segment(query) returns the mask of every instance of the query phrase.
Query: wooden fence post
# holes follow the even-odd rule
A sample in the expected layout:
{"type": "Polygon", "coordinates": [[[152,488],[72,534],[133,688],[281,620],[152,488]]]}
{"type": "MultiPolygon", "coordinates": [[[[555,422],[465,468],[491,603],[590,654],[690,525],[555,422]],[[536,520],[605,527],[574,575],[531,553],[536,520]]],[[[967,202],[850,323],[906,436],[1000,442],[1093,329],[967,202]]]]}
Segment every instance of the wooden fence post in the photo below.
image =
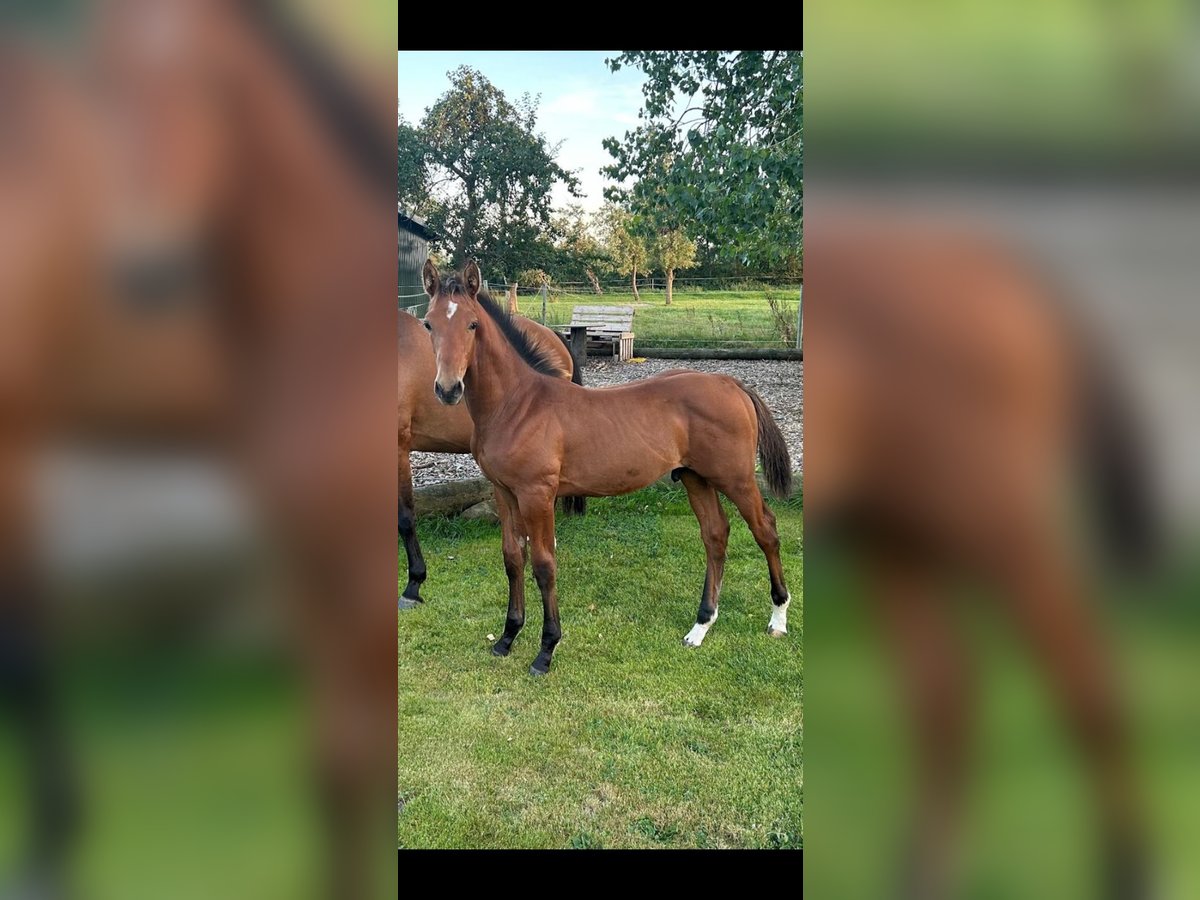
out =
{"type": "Polygon", "coordinates": [[[796,350],[802,350],[803,326],[802,306],[803,304],[803,285],[801,285],[799,290],[798,309],[797,313],[796,346],[796,350]]]}
{"type": "Polygon", "coordinates": [[[548,293],[546,284],[543,283],[540,290],[541,298],[541,324],[545,325],[547,313],[547,295],[548,293]]]}

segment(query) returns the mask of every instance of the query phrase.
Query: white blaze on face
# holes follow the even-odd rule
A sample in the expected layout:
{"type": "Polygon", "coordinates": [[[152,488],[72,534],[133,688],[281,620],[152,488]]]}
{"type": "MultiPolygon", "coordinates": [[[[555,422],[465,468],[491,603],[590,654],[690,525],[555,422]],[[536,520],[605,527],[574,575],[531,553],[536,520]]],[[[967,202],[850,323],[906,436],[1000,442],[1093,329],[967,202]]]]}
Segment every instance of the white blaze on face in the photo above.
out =
{"type": "Polygon", "coordinates": [[[443,364],[440,350],[435,351],[435,379],[438,384],[442,384],[443,380],[443,364]]]}
{"type": "Polygon", "coordinates": [[[685,637],[684,642],[685,646],[699,647],[702,643],[709,629],[716,620],[718,611],[714,611],[713,615],[709,622],[705,624],[695,624],[685,637]]]}
{"type": "Polygon", "coordinates": [[[787,611],[790,604],[790,593],[784,604],[774,607],[771,616],[768,627],[768,631],[775,633],[787,633],[787,611]]]}
{"type": "Polygon", "coordinates": [[[448,301],[447,310],[447,320],[452,319],[457,311],[458,307],[457,303],[453,301],[448,301]]]}

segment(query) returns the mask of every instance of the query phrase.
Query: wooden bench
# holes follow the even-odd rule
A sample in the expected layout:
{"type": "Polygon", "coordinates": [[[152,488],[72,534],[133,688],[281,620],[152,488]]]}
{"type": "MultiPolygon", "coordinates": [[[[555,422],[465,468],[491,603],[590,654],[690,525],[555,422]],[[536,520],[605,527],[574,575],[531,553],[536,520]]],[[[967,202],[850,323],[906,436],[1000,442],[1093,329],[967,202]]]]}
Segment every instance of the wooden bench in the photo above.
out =
{"type": "Polygon", "coordinates": [[[587,350],[594,349],[609,353],[615,359],[623,362],[632,358],[634,333],[632,332],[633,306],[576,306],[573,310],[572,320],[562,333],[569,341],[573,353],[581,360],[585,358],[587,350]]]}

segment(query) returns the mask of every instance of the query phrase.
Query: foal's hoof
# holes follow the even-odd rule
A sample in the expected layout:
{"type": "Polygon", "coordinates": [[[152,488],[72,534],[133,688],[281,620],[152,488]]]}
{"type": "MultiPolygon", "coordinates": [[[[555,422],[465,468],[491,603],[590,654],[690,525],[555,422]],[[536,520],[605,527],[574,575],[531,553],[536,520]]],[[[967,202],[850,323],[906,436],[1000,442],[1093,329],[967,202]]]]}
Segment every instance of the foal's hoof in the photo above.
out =
{"type": "Polygon", "coordinates": [[[551,659],[543,659],[540,655],[533,663],[529,670],[529,674],[533,676],[543,676],[548,674],[551,663],[551,659]]]}
{"type": "Polygon", "coordinates": [[[401,595],[398,600],[398,610],[403,611],[413,609],[425,602],[420,597],[412,598],[401,595]]]}
{"type": "Polygon", "coordinates": [[[502,638],[492,646],[491,651],[494,656],[500,657],[504,657],[508,656],[511,650],[511,642],[506,643],[502,638]]]}
{"type": "Polygon", "coordinates": [[[787,634],[786,630],[781,630],[768,627],[767,631],[770,637],[776,638],[785,636],[787,634]]]}

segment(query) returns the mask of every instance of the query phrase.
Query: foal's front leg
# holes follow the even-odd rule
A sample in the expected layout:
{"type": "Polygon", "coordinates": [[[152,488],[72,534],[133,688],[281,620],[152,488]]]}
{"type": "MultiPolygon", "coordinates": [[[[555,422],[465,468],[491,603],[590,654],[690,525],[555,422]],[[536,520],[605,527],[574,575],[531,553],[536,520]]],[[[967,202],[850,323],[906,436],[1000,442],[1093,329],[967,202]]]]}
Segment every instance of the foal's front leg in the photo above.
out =
{"type": "Polygon", "coordinates": [[[527,557],[525,529],[515,497],[506,489],[498,485],[495,490],[497,510],[501,521],[504,564],[509,583],[509,602],[504,633],[493,646],[492,653],[498,656],[507,656],[515,639],[523,626],[525,614],[524,574],[527,557]]]}
{"type": "Polygon", "coordinates": [[[545,675],[549,671],[554,651],[561,638],[556,588],[555,519],[554,512],[555,490],[522,497],[520,506],[530,539],[534,576],[542,595],[544,614],[541,650],[529,670],[531,675],[545,675]]]}

